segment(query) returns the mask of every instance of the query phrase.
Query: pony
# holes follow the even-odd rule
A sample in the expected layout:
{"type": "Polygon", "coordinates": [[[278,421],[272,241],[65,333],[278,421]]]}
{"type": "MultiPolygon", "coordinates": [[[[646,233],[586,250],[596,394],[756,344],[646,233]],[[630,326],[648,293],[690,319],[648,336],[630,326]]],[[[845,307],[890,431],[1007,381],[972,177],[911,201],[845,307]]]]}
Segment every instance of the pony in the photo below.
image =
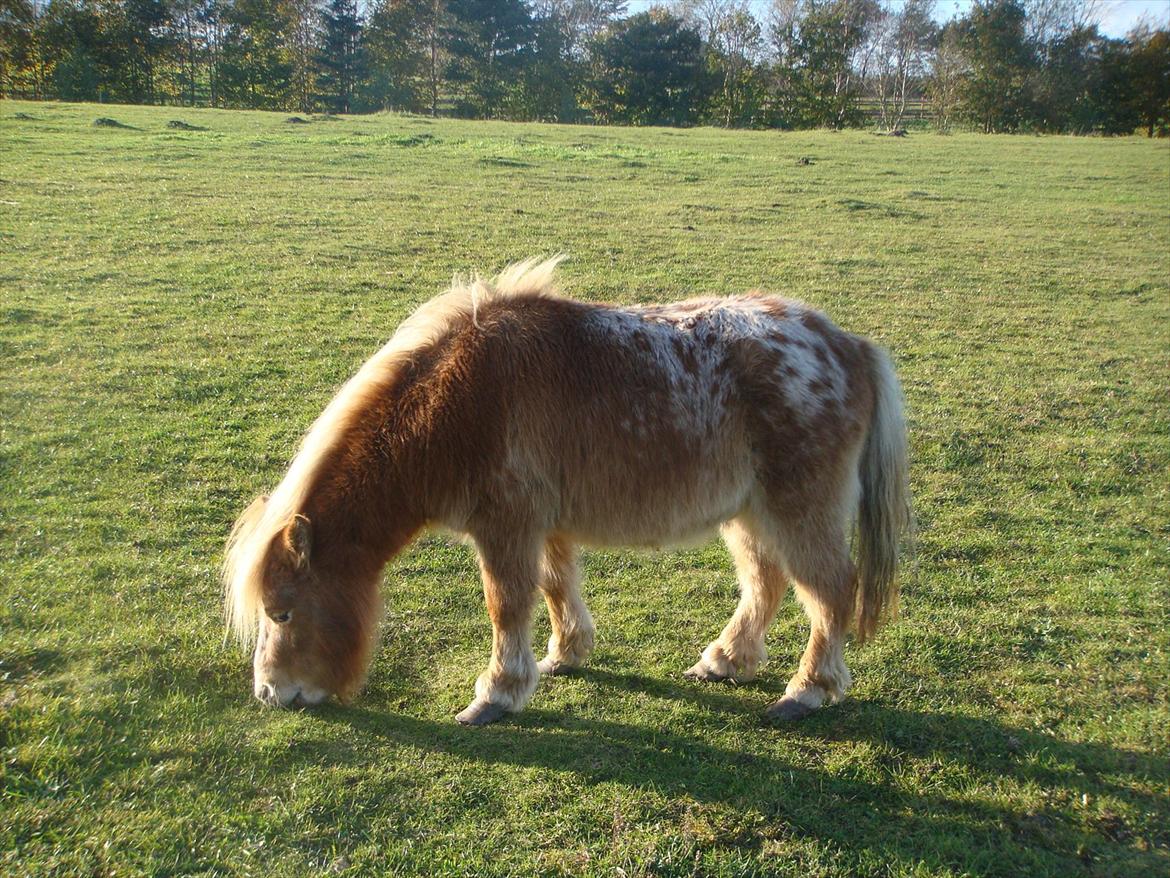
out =
{"type": "Polygon", "coordinates": [[[346,704],[363,686],[381,615],[379,585],[384,565],[425,528],[440,526],[470,539],[476,549],[493,637],[491,658],[458,722],[480,726],[524,708],[542,675],[583,667],[595,646],[595,624],[580,592],[579,546],[670,546],[721,532],[734,560],[741,595],[733,616],[685,676],[702,681],[750,681],[766,659],[765,635],[790,580],[811,624],[809,642],[782,698],[765,709],[773,720],[793,720],[843,698],[852,681],[841,652],[848,633],[866,641],[897,604],[899,546],[911,522],[906,431],[901,390],[887,353],[799,302],[757,293],[632,308],[575,301],[556,292],[556,258],[515,263],[493,279],[456,280],[450,289],[418,308],[340,390],[310,428],[284,477],[269,497],[255,499],[231,530],[223,570],[226,622],[246,647],[254,637],[254,695],[270,706],[312,705],[334,696],[346,704]],[[546,601],[552,626],[546,656],[537,662],[531,645],[530,618],[537,593],[546,601]]]}

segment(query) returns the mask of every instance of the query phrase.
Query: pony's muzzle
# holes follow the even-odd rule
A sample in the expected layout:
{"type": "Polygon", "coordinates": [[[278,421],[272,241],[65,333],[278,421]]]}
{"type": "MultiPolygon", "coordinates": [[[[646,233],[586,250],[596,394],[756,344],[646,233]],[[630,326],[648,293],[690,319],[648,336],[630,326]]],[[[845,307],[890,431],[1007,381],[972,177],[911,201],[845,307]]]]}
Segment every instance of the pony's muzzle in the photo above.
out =
{"type": "MultiPolygon", "coordinates": [[[[286,703],[280,698],[277,687],[270,683],[266,682],[257,682],[254,687],[254,693],[255,697],[267,706],[276,707],[282,707],[286,703]]],[[[299,693],[294,693],[293,698],[295,699],[299,693]]]]}
{"type": "Polygon", "coordinates": [[[267,706],[282,708],[292,708],[310,707],[320,703],[328,697],[328,692],[312,687],[304,686],[293,683],[286,686],[281,686],[270,681],[264,681],[256,680],[254,687],[254,696],[267,706]]]}

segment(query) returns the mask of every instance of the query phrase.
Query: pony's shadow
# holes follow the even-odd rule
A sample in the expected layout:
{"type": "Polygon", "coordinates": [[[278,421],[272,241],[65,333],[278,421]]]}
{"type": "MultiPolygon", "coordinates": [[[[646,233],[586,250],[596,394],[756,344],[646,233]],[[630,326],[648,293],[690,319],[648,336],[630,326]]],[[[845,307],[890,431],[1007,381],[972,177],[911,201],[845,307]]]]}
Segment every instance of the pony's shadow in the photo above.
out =
{"type": "MultiPolygon", "coordinates": [[[[725,843],[766,854],[775,839],[808,838],[872,862],[923,864],[931,871],[988,874],[1070,873],[1083,871],[1088,857],[1102,856],[1115,872],[1151,873],[1170,848],[1167,799],[1159,793],[1170,785],[1170,762],[1101,743],[1063,741],[1053,735],[988,719],[856,697],[792,725],[770,727],[761,708],[780,694],[784,681],[771,678],[737,687],[696,684],[674,677],[649,676],[604,664],[576,673],[590,685],[574,688],[578,698],[625,690],[647,705],[636,721],[602,714],[577,700],[551,711],[533,707],[497,725],[473,729],[405,711],[429,690],[408,674],[375,684],[351,706],[321,705],[288,746],[264,750],[265,765],[279,778],[325,764],[361,771],[368,765],[371,750],[446,755],[469,764],[520,770],[534,768],[576,778],[574,786],[617,786],[671,800],[669,814],[698,802],[722,814],[727,826],[745,827],[725,843]],[[1067,803],[1114,799],[1124,803],[1122,813],[1090,812],[1067,803]],[[830,766],[817,760],[832,741],[860,744],[830,766]],[[971,788],[993,790],[1004,783],[1022,792],[1006,804],[1000,796],[968,794],[971,788]],[[903,779],[937,766],[938,776],[903,779]]],[[[211,683],[185,664],[166,680],[168,688],[207,689],[211,683]]],[[[469,794],[468,804],[498,794],[490,771],[469,794]]],[[[218,710],[239,706],[240,697],[223,694],[212,699],[218,710]]],[[[116,759],[103,752],[112,772],[137,758],[116,759]]],[[[386,784],[413,783],[397,775],[386,784]]]]}
{"type": "Polygon", "coordinates": [[[758,714],[766,704],[781,697],[785,688],[785,681],[777,677],[760,678],[746,683],[729,682],[721,684],[686,683],[670,677],[653,677],[633,672],[591,666],[571,671],[572,676],[595,683],[606,689],[640,693],[661,699],[689,701],[710,709],[741,715],[758,714]]]}
{"type": "MultiPolygon", "coordinates": [[[[1113,822],[1089,837],[1060,810],[1024,812],[961,794],[954,785],[926,784],[916,793],[889,779],[903,760],[930,760],[988,785],[1003,780],[1057,792],[1062,799],[1115,794],[1151,814],[1165,813],[1167,802],[1138,788],[1161,789],[1170,781],[1170,765],[1151,756],[1095,743],[1066,742],[1044,733],[953,713],[919,711],[877,701],[848,701],[796,724],[771,728],[759,712],[763,704],[778,696],[784,684],[773,681],[749,684],[759,698],[744,692],[595,668],[576,673],[601,685],[668,700],[686,700],[729,715],[735,725],[758,724],[760,735],[782,735],[814,750],[828,740],[866,742],[879,751],[890,772],[830,772],[782,757],[766,744],[749,753],[720,744],[717,719],[692,732],[675,727],[651,727],[559,711],[529,710],[498,725],[475,730],[363,706],[321,711],[322,720],[351,727],[354,741],[365,736],[478,762],[573,772],[590,785],[609,783],[753,811],[791,831],[855,849],[862,835],[874,853],[943,868],[981,869],[958,852],[997,850],[999,855],[1023,868],[1029,848],[1040,847],[1081,869],[1086,851],[1067,839],[1090,837],[1107,846],[1133,837],[1135,832],[1113,822]],[[881,832],[857,833],[857,820],[882,826],[881,832]],[[966,842],[948,845],[946,855],[931,841],[943,837],[966,842]]],[[[1147,850],[1170,846],[1170,831],[1157,830],[1146,840],[1147,850]]],[[[354,745],[353,759],[362,759],[361,745],[354,745]]]]}

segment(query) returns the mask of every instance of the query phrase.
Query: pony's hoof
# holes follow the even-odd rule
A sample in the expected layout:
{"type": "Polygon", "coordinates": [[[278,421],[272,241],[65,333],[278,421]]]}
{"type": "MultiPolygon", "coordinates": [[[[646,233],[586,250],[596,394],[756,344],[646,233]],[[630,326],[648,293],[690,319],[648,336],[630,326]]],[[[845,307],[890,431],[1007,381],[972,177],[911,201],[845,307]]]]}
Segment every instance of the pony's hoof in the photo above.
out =
{"type": "Polygon", "coordinates": [[[504,717],[507,712],[502,706],[477,699],[455,717],[460,724],[468,726],[479,726],[492,723],[504,717]]]}
{"type": "Polygon", "coordinates": [[[786,696],[766,707],[765,716],[768,720],[775,722],[793,722],[803,719],[817,709],[789,696],[786,696]]]}
{"type": "Polygon", "coordinates": [[[558,661],[550,657],[546,657],[536,664],[540,675],[553,676],[560,676],[569,674],[576,669],[574,666],[563,662],[558,661]]]}
{"type": "Polygon", "coordinates": [[[684,672],[684,677],[689,680],[707,682],[725,682],[733,680],[731,676],[727,674],[720,673],[712,669],[701,659],[699,662],[684,672]]]}

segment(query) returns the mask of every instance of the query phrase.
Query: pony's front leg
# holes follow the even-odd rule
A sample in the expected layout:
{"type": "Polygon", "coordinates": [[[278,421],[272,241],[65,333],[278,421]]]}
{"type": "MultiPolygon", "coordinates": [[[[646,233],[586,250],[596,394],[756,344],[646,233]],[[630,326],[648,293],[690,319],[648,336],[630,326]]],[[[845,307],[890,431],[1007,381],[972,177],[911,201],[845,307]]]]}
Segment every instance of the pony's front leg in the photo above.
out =
{"type": "Polygon", "coordinates": [[[531,645],[531,611],[539,577],[540,541],[496,545],[480,540],[479,557],[487,610],[493,626],[493,648],[489,667],[477,678],[474,701],[455,717],[463,725],[482,725],[496,721],[507,713],[521,711],[535,690],[539,676],[531,645]]]}

